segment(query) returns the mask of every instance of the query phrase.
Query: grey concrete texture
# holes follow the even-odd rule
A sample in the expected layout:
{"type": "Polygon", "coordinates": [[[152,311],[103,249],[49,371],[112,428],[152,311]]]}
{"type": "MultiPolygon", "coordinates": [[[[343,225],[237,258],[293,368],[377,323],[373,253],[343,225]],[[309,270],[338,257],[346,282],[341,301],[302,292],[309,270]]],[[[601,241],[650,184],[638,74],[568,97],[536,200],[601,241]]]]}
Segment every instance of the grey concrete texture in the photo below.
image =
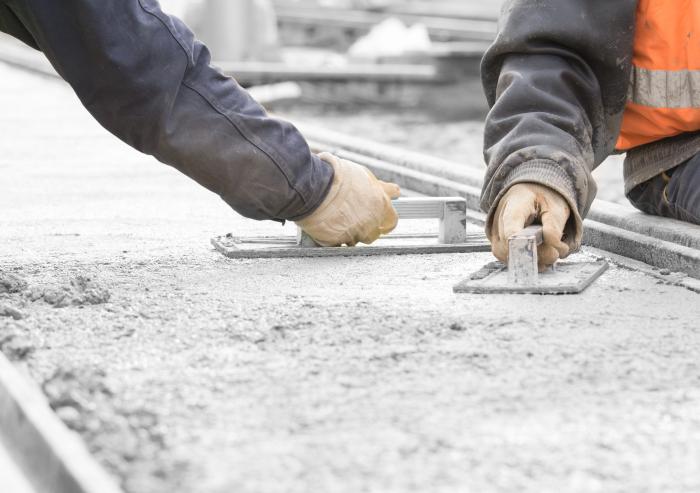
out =
{"type": "MultiPolygon", "coordinates": [[[[700,362],[699,295],[636,270],[614,266],[582,295],[567,297],[454,295],[451,286],[493,259],[488,253],[398,257],[262,260],[230,260],[215,252],[208,242],[214,234],[277,234],[280,226],[242,220],[217,198],[167,168],[117,142],[89,118],[65,85],[0,66],[0,177],[0,303],[20,311],[22,318],[0,317],[0,349],[40,385],[60,418],[83,437],[92,453],[131,493],[183,491],[215,492],[384,492],[525,491],[688,492],[700,490],[700,362]]],[[[595,255],[584,253],[571,260],[591,260],[595,255]]]]}

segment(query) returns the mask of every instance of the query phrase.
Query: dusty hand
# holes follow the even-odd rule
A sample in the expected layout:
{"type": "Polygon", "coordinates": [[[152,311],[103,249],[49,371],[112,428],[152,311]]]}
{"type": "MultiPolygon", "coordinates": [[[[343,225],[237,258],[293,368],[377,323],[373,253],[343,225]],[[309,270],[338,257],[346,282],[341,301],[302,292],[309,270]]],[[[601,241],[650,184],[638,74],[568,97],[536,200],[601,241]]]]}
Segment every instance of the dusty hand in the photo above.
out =
{"type": "Polygon", "coordinates": [[[398,216],[390,200],[400,197],[399,185],[380,181],[365,167],[355,163],[337,158],[331,154],[323,153],[319,157],[331,165],[336,173],[328,195],[321,205],[312,214],[296,223],[321,246],[337,246],[344,245],[353,246],[360,242],[369,244],[377,240],[381,235],[390,233],[398,224],[398,216]]]}
{"type": "Polygon", "coordinates": [[[543,226],[543,243],[538,248],[538,259],[540,271],[544,270],[569,254],[570,248],[562,239],[566,225],[570,215],[570,208],[565,199],[557,192],[545,186],[531,183],[524,183],[513,185],[501,199],[497,207],[489,233],[493,255],[503,262],[508,262],[508,238],[538,220],[543,226]]]}

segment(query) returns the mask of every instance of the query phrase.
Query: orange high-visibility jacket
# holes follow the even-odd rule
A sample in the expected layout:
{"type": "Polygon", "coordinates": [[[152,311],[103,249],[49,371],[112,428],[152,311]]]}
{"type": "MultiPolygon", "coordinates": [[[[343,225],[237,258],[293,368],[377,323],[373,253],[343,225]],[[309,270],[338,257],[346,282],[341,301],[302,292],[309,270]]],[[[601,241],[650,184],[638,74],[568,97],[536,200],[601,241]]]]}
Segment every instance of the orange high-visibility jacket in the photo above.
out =
{"type": "Polygon", "coordinates": [[[618,150],[626,150],[683,133],[700,130],[700,1],[690,0],[640,0],[637,9],[632,74],[628,103],[624,113],[621,132],[616,146],[618,150]]]}
{"type": "Polygon", "coordinates": [[[480,204],[490,222],[501,198],[512,185],[519,183],[540,183],[559,192],[569,202],[575,222],[566,238],[581,238],[581,220],[590,209],[596,190],[592,171],[616,149],[626,151],[624,171],[626,193],[652,178],[675,167],[700,153],[700,51],[700,30],[700,0],[508,0],[500,18],[498,36],[483,58],[481,76],[490,111],[485,121],[484,138],[484,157],[488,165],[480,204]]]}

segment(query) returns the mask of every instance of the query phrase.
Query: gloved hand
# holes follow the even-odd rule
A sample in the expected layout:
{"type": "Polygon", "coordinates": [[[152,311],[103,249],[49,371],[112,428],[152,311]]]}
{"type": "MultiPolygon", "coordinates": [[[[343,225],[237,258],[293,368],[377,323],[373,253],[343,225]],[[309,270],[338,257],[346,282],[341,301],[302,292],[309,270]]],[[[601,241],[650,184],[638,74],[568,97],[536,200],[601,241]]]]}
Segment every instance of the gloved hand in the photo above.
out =
{"type": "Polygon", "coordinates": [[[562,240],[565,228],[571,212],[568,204],[562,195],[554,190],[542,185],[531,183],[520,183],[512,186],[500,200],[493,218],[493,222],[487,230],[487,234],[492,245],[492,252],[501,262],[508,263],[508,238],[538,220],[543,226],[543,242],[538,248],[538,258],[539,268],[542,272],[561,258],[565,258],[570,252],[570,246],[562,240]]]}
{"type": "Polygon", "coordinates": [[[378,239],[381,235],[390,233],[398,224],[398,215],[390,200],[400,197],[399,185],[380,181],[365,167],[349,161],[340,159],[327,152],[318,156],[334,168],[335,174],[329,193],[320,206],[308,216],[295,223],[319,244],[323,246],[339,246],[343,245],[354,246],[359,242],[370,244],[378,239]]]}

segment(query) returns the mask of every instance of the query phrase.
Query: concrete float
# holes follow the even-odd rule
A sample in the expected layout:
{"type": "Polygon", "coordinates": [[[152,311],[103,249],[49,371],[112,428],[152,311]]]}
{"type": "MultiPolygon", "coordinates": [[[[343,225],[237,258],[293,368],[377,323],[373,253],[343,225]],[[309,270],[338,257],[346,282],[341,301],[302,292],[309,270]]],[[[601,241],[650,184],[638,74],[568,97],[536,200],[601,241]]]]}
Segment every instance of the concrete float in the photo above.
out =
{"type": "Polygon", "coordinates": [[[402,223],[408,220],[438,220],[439,228],[435,235],[425,232],[417,234],[390,234],[380,239],[372,245],[352,247],[322,247],[299,228],[296,237],[237,237],[231,234],[212,238],[212,245],[228,258],[278,258],[343,257],[456,253],[473,253],[490,251],[490,245],[481,232],[468,232],[468,226],[466,201],[460,197],[415,197],[394,200],[394,206],[402,223]]]}
{"type": "Polygon", "coordinates": [[[538,248],[543,242],[543,229],[541,225],[533,225],[512,236],[508,241],[509,248],[508,265],[497,262],[489,264],[452,288],[455,293],[491,294],[533,294],[550,295],[579,294],[596,281],[608,268],[607,262],[603,260],[588,262],[560,262],[543,272],[538,272],[538,248]]]}

